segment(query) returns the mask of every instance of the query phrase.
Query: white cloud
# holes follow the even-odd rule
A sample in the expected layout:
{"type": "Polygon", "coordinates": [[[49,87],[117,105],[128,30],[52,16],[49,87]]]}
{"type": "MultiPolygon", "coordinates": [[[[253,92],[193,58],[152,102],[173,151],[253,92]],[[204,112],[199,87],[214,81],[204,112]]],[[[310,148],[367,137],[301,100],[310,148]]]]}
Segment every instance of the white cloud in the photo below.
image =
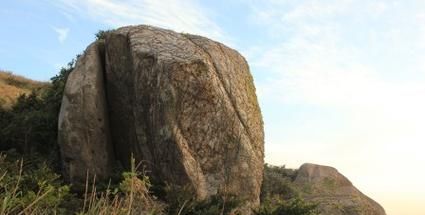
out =
{"type": "Polygon", "coordinates": [[[190,0],[128,0],[124,1],[118,0],[61,0],[53,2],[57,5],[67,14],[88,17],[97,22],[109,25],[112,27],[119,27],[127,25],[147,24],[172,29],[180,32],[184,32],[202,35],[221,41],[225,40],[222,30],[211,19],[212,14],[205,8],[201,7],[196,1],[190,0]]]}
{"type": "Polygon", "coordinates": [[[70,29],[68,28],[63,28],[53,27],[53,30],[57,33],[58,39],[58,41],[61,43],[65,43],[63,42],[67,39],[70,29]]]}

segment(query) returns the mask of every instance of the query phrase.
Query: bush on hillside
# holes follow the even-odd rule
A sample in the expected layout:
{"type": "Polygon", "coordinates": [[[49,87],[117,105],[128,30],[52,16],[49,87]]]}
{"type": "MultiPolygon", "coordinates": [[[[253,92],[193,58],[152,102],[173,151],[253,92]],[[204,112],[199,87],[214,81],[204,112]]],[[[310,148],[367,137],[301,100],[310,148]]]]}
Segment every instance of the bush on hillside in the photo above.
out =
{"type": "Polygon", "coordinates": [[[299,197],[299,192],[292,184],[293,179],[296,175],[296,170],[290,169],[285,168],[285,166],[273,166],[266,163],[264,167],[262,189],[260,199],[263,201],[268,198],[272,198],[277,197],[284,199],[289,199],[299,197]]]}
{"type": "Polygon", "coordinates": [[[262,203],[260,207],[255,214],[258,215],[318,215],[317,206],[318,205],[305,202],[305,201],[298,197],[288,200],[284,200],[280,198],[269,198],[265,200],[262,203]]]}
{"type": "Polygon", "coordinates": [[[23,154],[28,155],[38,154],[49,159],[58,166],[59,162],[59,151],[57,143],[57,131],[58,117],[64,88],[66,80],[69,74],[73,70],[75,63],[75,59],[68,64],[67,68],[62,68],[59,74],[51,79],[51,83],[44,91],[34,91],[29,94],[24,94],[19,97],[13,106],[9,109],[0,108],[0,150],[3,151],[14,149],[23,154]]]}
{"type": "Polygon", "coordinates": [[[306,202],[301,198],[300,193],[292,184],[296,176],[296,170],[284,168],[286,166],[273,166],[265,163],[263,177],[263,182],[260,196],[261,204],[260,209],[255,213],[258,215],[312,215],[317,214],[316,210],[317,206],[316,204],[311,204],[306,202]]]}

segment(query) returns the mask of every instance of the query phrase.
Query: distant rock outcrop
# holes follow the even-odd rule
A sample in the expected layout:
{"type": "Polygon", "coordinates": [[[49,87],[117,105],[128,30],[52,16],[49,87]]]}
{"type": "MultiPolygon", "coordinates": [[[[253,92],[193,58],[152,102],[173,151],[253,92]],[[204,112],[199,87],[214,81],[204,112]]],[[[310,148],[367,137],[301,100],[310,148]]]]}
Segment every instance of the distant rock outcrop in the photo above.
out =
{"type": "Polygon", "coordinates": [[[360,192],[347,178],[338,172],[335,168],[331,167],[312,164],[303,164],[297,172],[294,182],[294,186],[298,188],[302,197],[308,202],[318,203],[318,208],[321,215],[385,215],[385,210],[376,202],[360,192]]]}
{"type": "Polygon", "coordinates": [[[59,138],[65,174],[72,183],[85,180],[86,171],[103,178],[108,177],[114,161],[118,160],[126,167],[132,154],[139,161],[144,161],[153,178],[165,182],[178,185],[190,185],[200,200],[212,195],[232,194],[244,199],[250,207],[256,207],[259,203],[259,198],[263,167],[264,143],[263,123],[252,78],[246,61],[238,52],[223,45],[203,37],[175,32],[148,26],[129,26],[106,33],[105,38],[94,42],[79,59],[67,82],[59,122],[59,138]]]}

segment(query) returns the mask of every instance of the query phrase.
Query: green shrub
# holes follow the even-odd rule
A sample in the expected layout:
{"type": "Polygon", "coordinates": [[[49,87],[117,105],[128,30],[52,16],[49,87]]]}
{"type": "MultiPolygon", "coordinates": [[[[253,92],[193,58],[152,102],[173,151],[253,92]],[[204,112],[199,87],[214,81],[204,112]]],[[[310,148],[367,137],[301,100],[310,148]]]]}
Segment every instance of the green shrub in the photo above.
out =
{"type": "Polygon", "coordinates": [[[66,199],[70,198],[69,190],[69,186],[62,185],[58,175],[51,170],[45,163],[36,163],[38,164],[24,162],[23,160],[9,160],[4,154],[0,154],[0,214],[53,214],[66,212],[62,204],[66,199]]]}
{"type": "Polygon", "coordinates": [[[267,199],[263,202],[262,202],[261,206],[257,212],[256,211],[256,215],[317,215],[318,213],[316,209],[318,205],[314,204],[306,203],[305,201],[300,198],[295,198],[288,200],[284,200],[277,198],[273,198],[271,199],[267,199]]]}
{"type": "Polygon", "coordinates": [[[288,169],[283,166],[273,166],[265,163],[263,177],[263,182],[261,190],[261,194],[260,198],[262,202],[263,201],[268,198],[276,197],[284,199],[289,199],[299,197],[299,191],[292,185],[292,181],[293,181],[296,174],[296,171],[292,169],[288,169]]]}
{"type": "Polygon", "coordinates": [[[301,198],[299,190],[293,185],[297,172],[296,170],[284,168],[286,166],[274,166],[265,164],[263,181],[260,198],[262,204],[255,214],[260,215],[312,215],[317,214],[316,209],[318,205],[307,203],[301,198]]]}
{"type": "Polygon", "coordinates": [[[229,195],[216,195],[211,197],[204,200],[197,200],[194,191],[190,187],[186,186],[175,186],[167,185],[165,189],[166,196],[165,197],[165,201],[168,205],[167,210],[167,214],[192,215],[217,215],[238,214],[235,209],[241,204],[241,200],[235,196],[229,195]]]}
{"type": "Polygon", "coordinates": [[[5,151],[11,149],[15,149],[19,152],[27,156],[37,154],[49,159],[51,163],[56,164],[55,168],[59,170],[59,149],[57,143],[57,131],[58,117],[63,93],[66,80],[69,74],[73,70],[75,63],[75,59],[68,64],[67,68],[62,68],[59,74],[51,79],[51,83],[47,88],[40,91],[33,91],[33,93],[21,95],[10,109],[4,109],[0,107],[0,151],[5,151]]]}
{"type": "Polygon", "coordinates": [[[111,32],[111,30],[101,30],[99,31],[95,34],[96,41],[97,40],[101,40],[105,39],[107,34],[111,32]]]}

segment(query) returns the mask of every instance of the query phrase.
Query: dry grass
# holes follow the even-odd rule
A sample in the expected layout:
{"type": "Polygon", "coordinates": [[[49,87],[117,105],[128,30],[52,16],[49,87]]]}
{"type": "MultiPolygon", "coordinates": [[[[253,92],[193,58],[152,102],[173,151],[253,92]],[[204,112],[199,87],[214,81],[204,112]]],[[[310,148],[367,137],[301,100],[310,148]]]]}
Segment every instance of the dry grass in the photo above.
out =
{"type": "Polygon", "coordinates": [[[132,168],[130,172],[123,173],[124,177],[119,186],[112,189],[109,185],[105,191],[97,191],[96,176],[89,183],[89,173],[87,176],[84,197],[83,201],[79,196],[69,193],[69,185],[63,185],[61,181],[58,181],[59,175],[54,174],[50,169],[28,169],[28,162],[25,166],[23,159],[15,161],[11,160],[6,160],[6,156],[0,152],[0,215],[36,215],[59,214],[92,215],[164,215],[166,205],[158,200],[152,194],[150,190],[151,185],[148,178],[143,173],[136,171],[137,167],[134,164],[134,159],[132,159],[132,168]]]}
{"type": "Polygon", "coordinates": [[[146,174],[137,171],[139,165],[135,166],[135,161],[132,157],[132,164],[131,171],[123,174],[124,178],[119,187],[121,194],[115,193],[108,188],[105,192],[97,192],[95,187],[96,179],[94,176],[90,194],[88,193],[89,187],[89,179],[87,174],[83,208],[81,212],[77,213],[77,215],[160,215],[165,214],[165,204],[159,201],[153,196],[151,194],[149,190],[151,186],[149,180],[145,175],[146,174]]]}
{"type": "Polygon", "coordinates": [[[13,73],[1,70],[0,71],[0,107],[9,108],[16,100],[19,96],[23,94],[28,94],[32,92],[30,91],[43,89],[49,83],[45,82],[42,82],[31,80],[21,76],[15,75],[13,73]]]}

